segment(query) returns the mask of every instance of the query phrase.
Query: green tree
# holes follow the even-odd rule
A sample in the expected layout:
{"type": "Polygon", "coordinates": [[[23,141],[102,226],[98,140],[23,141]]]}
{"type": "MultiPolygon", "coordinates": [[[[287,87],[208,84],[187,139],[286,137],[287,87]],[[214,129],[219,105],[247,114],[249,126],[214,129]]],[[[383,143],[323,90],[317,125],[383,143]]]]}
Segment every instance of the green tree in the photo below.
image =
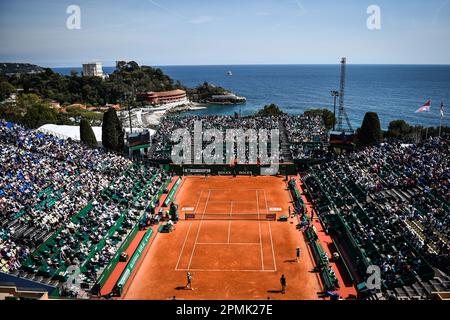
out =
{"type": "Polygon", "coordinates": [[[260,110],[256,113],[256,116],[277,116],[285,114],[278,106],[274,104],[269,104],[271,105],[266,105],[260,110]]]}
{"type": "Polygon", "coordinates": [[[104,148],[116,151],[121,152],[123,151],[124,139],[124,135],[121,123],[114,109],[110,108],[109,110],[105,112],[103,116],[102,133],[102,141],[104,148]]]}
{"type": "Polygon", "coordinates": [[[44,69],[44,72],[37,74],[22,74],[18,76],[3,76],[0,81],[7,83],[17,88],[23,88],[25,93],[35,93],[45,99],[56,100],[61,104],[70,103],[68,104],[79,103],[97,106],[107,103],[117,103],[134,86],[138,92],[172,90],[177,88],[182,89],[186,89],[178,82],[176,82],[168,76],[160,69],[147,66],[140,66],[134,61],[126,62],[121,60],[117,64],[117,69],[107,78],[78,76],[74,71],[69,75],[62,75],[54,72],[50,69],[44,69]]]}
{"type": "Polygon", "coordinates": [[[6,102],[0,104],[0,118],[8,121],[15,122],[21,122],[23,116],[21,111],[14,103],[10,102],[6,103],[6,102]]]}
{"type": "Polygon", "coordinates": [[[7,81],[4,81],[0,82],[0,101],[2,101],[8,98],[11,94],[15,92],[15,87],[8,82],[7,81]]]}
{"type": "Polygon", "coordinates": [[[394,120],[389,123],[387,134],[388,137],[395,138],[403,139],[408,137],[412,132],[412,128],[408,123],[403,120],[394,120]]]}
{"type": "Polygon", "coordinates": [[[210,100],[213,95],[221,95],[227,92],[223,87],[213,85],[208,83],[209,82],[204,82],[204,83],[193,89],[189,89],[188,88],[187,93],[192,100],[198,102],[206,102],[206,101],[210,100]]]}
{"type": "Polygon", "coordinates": [[[334,113],[327,109],[309,109],[304,112],[304,115],[311,116],[321,116],[323,119],[325,125],[328,130],[332,129],[335,122],[335,118],[334,113]]]}
{"type": "Polygon", "coordinates": [[[62,125],[74,125],[73,121],[72,121],[68,115],[63,113],[58,113],[57,119],[57,123],[55,124],[62,125]]]}
{"type": "Polygon", "coordinates": [[[116,64],[116,69],[121,70],[122,68],[123,70],[126,65],[126,61],[124,61],[120,60],[122,61],[117,61],[116,64]]]}
{"type": "Polygon", "coordinates": [[[367,112],[364,118],[360,129],[358,129],[357,135],[358,145],[363,146],[367,146],[379,144],[382,140],[382,132],[379,119],[378,114],[374,112],[367,112]]]}
{"type": "Polygon", "coordinates": [[[22,122],[26,127],[33,128],[37,128],[43,125],[48,124],[56,124],[58,119],[57,113],[52,109],[46,105],[42,103],[37,103],[27,108],[27,111],[25,115],[22,120],[22,122]]]}
{"type": "Polygon", "coordinates": [[[31,94],[21,94],[19,97],[17,104],[21,109],[27,109],[27,108],[37,104],[41,103],[41,98],[37,95],[33,93],[29,93],[31,94]]]}
{"type": "Polygon", "coordinates": [[[80,122],[80,140],[87,145],[92,148],[93,148],[97,147],[98,143],[96,139],[95,135],[90,124],[89,123],[86,119],[82,119],[80,122]]]}

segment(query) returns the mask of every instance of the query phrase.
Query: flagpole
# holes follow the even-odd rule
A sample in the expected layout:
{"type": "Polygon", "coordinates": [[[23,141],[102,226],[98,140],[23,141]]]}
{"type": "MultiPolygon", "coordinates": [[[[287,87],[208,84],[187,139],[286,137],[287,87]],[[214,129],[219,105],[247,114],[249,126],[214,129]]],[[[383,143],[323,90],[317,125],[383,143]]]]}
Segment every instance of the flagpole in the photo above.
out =
{"type": "MultiPolygon", "coordinates": [[[[422,139],[421,131],[422,133],[422,127],[418,128],[417,127],[417,119],[416,121],[416,125],[415,134],[416,144],[420,143],[422,139]],[[419,133],[416,132],[419,131],[419,133]],[[418,129],[420,130],[417,130],[418,129]]],[[[431,101],[430,99],[427,103],[417,110],[416,113],[419,112],[430,111],[431,105],[431,101]]],[[[428,126],[427,128],[426,134],[426,138],[427,140],[428,132],[428,126]]]]}
{"type": "Polygon", "coordinates": [[[439,133],[439,138],[441,137],[441,133],[443,118],[443,100],[441,100],[440,116],[440,120],[439,133]]]}
{"type": "Polygon", "coordinates": [[[419,144],[420,143],[421,133],[421,129],[418,119],[416,122],[416,144],[419,144]]]}
{"type": "Polygon", "coordinates": [[[422,128],[420,124],[419,129],[418,140],[417,144],[420,144],[421,143],[421,139],[422,135],[421,137],[422,128]]]}
{"type": "Polygon", "coordinates": [[[415,125],[415,131],[414,129],[415,133],[415,144],[418,144],[418,129],[419,129],[418,125],[418,121],[416,118],[415,125]]]}
{"type": "Polygon", "coordinates": [[[414,144],[417,144],[417,129],[418,129],[417,125],[418,121],[416,117],[417,117],[417,115],[415,112],[415,117],[413,121],[414,131],[414,144]]]}

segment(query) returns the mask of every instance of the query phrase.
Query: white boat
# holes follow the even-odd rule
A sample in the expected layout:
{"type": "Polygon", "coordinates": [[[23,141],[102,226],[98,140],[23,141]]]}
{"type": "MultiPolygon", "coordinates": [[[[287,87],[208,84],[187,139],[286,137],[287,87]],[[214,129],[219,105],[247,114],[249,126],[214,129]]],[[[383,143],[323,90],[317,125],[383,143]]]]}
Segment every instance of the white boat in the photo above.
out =
{"type": "Polygon", "coordinates": [[[230,71],[228,71],[227,74],[228,76],[232,76],[232,72],[230,71]]]}

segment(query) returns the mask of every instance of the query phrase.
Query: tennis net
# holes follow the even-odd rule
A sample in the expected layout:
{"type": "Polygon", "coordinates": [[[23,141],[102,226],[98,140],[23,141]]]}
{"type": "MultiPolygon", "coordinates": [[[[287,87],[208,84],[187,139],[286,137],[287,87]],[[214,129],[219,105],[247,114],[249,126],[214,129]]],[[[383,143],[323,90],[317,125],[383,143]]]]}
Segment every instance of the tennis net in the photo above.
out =
{"type": "Polygon", "coordinates": [[[273,221],[277,219],[277,214],[269,214],[247,213],[236,213],[228,214],[206,213],[191,213],[189,214],[185,214],[185,220],[256,220],[273,221]]]}

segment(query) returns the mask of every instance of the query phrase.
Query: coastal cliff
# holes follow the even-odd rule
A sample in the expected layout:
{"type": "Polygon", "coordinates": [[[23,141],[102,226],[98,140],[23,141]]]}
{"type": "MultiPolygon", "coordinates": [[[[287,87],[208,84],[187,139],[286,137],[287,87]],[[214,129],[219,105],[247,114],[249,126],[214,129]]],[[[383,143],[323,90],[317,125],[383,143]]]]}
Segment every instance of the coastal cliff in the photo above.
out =
{"type": "Polygon", "coordinates": [[[23,63],[0,63],[0,74],[9,75],[31,74],[41,73],[45,71],[42,67],[33,64],[23,63]]]}
{"type": "Polygon", "coordinates": [[[219,86],[216,86],[205,81],[203,84],[193,89],[189,89],[188,92],[191,101],[196,103],[203,104],[221,104],[228,105],[243,104],[246,102],[246,98],[237,95],[219,86]]]}

